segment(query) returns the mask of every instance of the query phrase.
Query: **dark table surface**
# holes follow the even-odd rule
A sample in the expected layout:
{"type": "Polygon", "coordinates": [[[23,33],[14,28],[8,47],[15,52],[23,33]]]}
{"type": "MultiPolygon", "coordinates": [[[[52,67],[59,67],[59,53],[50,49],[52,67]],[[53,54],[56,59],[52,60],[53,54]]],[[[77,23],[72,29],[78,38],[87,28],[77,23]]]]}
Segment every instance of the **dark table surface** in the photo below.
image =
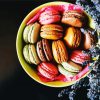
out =
{"type": "MultiPolygon", "coordinates": [[[[50,1],[54,1],[52,0],[31,0],[27,1],[23,0],[10,1],[0,0],[0,100],[67,100],[67,96],[65,94],[65,97],[63,99],[58,97],[59,92],[65,88],[53,88],[42,85],[36,82],[28,76],[22,68],[18,60],[16,50],[16,38],[18,29],[22,21],[27,14],[36,7],[44,3],[50,1]]],[[[71,1],[75,1],[73,0],[68,0],[71,1]]],[[[65,0],[61,0],[63,1],[65,0]]]]}
{"type": "Polygon", "coordinates": [[[25,16],[33,9],[39,5],[51,0],[41,0],[41,2],[39,1],[34,0],[28,1],[18,0],[20,1],[7,1],[3,0],[5,1],[0,1],[0,100],[58,100],[58,98],[57,98],[59,91],[63,88],[58,88],[58,89],[47,87],[36,82],[29,77],[22,68],[18,60],[16,50],[16,41],[17,31],[19,27],[20,24],[25,16]]]}

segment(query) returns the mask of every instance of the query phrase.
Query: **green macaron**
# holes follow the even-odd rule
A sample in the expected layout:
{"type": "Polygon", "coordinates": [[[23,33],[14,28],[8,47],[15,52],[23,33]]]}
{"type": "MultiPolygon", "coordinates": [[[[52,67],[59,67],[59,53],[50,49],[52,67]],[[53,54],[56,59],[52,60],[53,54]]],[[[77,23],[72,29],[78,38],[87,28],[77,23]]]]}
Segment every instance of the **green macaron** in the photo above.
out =
{"type": "Polygon", "coordinates": [[[37,65],[41,62],[40,61],[37,54],[36,50],[34,45],[28,44],[30,45],[26,45],[23,49],[23,53],[25,60],[29,63],[31,63],[37,65]]]}
{"type": "Polygon", "coordinates": [[[67,61],[69,62],[63,62],[61,63],[63,67],[67,70],[71,72],[80,72],[82,69],[83,68],[79,65],[71,61],[67,61]]]}
{"type": "Polygon", "coordinates": [[[67,70],[61,65],[58,65],[58,69],[60,73],[67,77],[72,77],[76,75],[78,73],[74,73],[67,70]]]}
{"type": "Polygon", "coordinates": [[[35,24],[31,24],[27,26],[26,26],[23,32],[23,38],[26,43],[36,43],[38,39],[40,28],[40,24],[37,22],[33,23],[35,24]]]}

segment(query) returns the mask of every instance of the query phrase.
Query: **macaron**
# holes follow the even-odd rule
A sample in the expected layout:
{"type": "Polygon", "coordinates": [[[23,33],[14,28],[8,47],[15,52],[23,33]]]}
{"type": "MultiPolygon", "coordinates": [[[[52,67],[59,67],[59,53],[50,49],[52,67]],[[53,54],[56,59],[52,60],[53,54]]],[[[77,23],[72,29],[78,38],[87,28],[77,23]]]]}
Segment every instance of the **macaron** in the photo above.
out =
{"type": "Polygon", "coordinates": [[[76,63],[81,64],[82,64],[86,61],[90,61],[91,57],[90,58],[90,54],[85,53],[81,50],[75,50],[71,52],[70,56],[70,60],[71,60],[76,63]]]}
{"type": "Polygon", "coordinates": [[[26,61],[29,63],[37,65],[41,62],[40,61],[36,52],[35,46],[30,44],[28,45],[26,45],[23,49],[23,55],[26,61]]]}
{"type": "Polygon", "coordinates": [[[63,16],[61,20],[62,23],[72,26],[77,27],[83,27],[85,25],[86,19],[85,15],[82,11],[72,10],[66,10],[63,14],[63,16]]]}
{"type": "Polygon", "coordinates": [[[94,44],[95,46],[95,40],[96,42],[95,38],[90,31],[88,31],[86,32],[85,30],[83,43],[83,48],[87,50],[90,49],[94,44]]]}
{"type": "Polygon", "coordinates": [[[58,68],[54,65],[51,63],[44,62],[40,64],[39,64],[37,69],[40,74],[44,77],[51,80],[55,80],[54,79],[58,74],[58,68]]]}
{"type": "Polygon", "coordinates": [[[80,72],[82,69],[83,68],[79,65],[71,61],[67,61],[69,62],[63,62],[61,63],[63,67],[67,70],[71,72],[80,72]]]}
{"type": "Polygon", "coordinates": [[[40,28],[40,24],[37,22],[33,23],[35,24],[31,24],[27,26],[26,26],[23,32],[23,38],[26,43],[36,43],[38,39],[40,28]]]}
{"type": "Polygon", "coordinates": [[[39,57],[40,60],[44,62],[49,61],[51,61],[53,58],[52,53],[50,47],[49,41],[47,39],[43,39],[39,41],[38,41],[36,45],[37,53],[39,57]]]}
{"type": "Polygon", "coordinates": [[[60,73],[64,75],[66,77],[72,77],[76,75],[78,73],[74,73],[67,70],[61,65],[58,65],[58,69],[60,73]]]}
{"type": "Polygon", "coordinates": [[[81,39],[81,33],[80,29],[73,27],[68,27],[66,30],[64,38],[64,40],[67,46],[72,49],[76,48],[80,45],[81,39]]]}
{"type": "Polygon", "coordinates": [[[49,25],[44,25],[41,27],[41,31],[40,35],[41,37],[46,39],[55,40],[59,39],[63,37],[63,27],[59,25],[55,24],[47,24],[49,25]]]}
{"type": "Polygon", "coordinates": [[[48,9],[46,10],[42,13],[40,14],[39,21],[42,25],[46,24],[57,23],[55,22],[60,22],[61,16],[59,12],[57,10],[53,9],[48,9]]]}
{"type": "Polygon", "coordinates": [[[52,44],[52,50],[55,61],[58,63],[66,62],[68,59],[68,53],[66,48],[63,42],[64,41],[58,40],[57,41],[53,41],[52,44]]]}

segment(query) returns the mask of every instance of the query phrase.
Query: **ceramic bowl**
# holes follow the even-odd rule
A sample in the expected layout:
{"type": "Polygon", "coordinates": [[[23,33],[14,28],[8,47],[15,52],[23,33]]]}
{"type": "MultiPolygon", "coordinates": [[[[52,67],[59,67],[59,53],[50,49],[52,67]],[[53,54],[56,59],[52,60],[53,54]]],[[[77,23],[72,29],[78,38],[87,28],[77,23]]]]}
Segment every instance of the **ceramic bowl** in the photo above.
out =
{"type": "MultiPolygon", "coordinates": [[[[31,11],[25,18],[22,22],[20,26],[17,34],[16,43],[16,48],[19,61],[22,67],[25,71],[31,78],[37,82],[38,82],[44,85],[52,87],[65,87],[73,84],[86,76],[91,72],[89,70],[84,76],[79,79],[75,81],[67,82],[58,81],[48,82],[42,82],[39,78],[36,71],[35,72],[34,68],[31,67],[25,60],[23,56],[23,48],[24,44],[23,39],[23,32],[24,28],[26,25],[26,24],[30,18],[36,14],[40,9],[46,6],[54,5],[67,4],[69,3],[66,2],[48,2],[50,3],[46,3],[44,4],[39,6],[31,11]]],[[[87,15],[89,19],[89,27],[95,28],[95,25],[93,19],[85,12],[87,15]]]]}

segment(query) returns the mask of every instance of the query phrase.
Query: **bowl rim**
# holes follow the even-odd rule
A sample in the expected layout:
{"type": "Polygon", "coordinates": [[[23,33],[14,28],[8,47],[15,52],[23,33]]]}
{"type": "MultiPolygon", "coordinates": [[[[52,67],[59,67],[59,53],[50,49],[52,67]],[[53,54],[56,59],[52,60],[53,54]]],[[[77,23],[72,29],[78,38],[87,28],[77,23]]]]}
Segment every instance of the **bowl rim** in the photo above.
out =
{"type": "MultiPolygon", "coordinates": [[[[68,82],[70,83],[66,82],[62,82],[58,81],[56,82],[60,82],[58,86],[56,86],[58,85],[53,83],[57,81],[51,82],[46,82],[46,83],[41,81],[38,77],[38,79],[34,78],[32,73],[31,68],[28,72],[28,69],[24,66],[26,65],[27,66],[28,65],[29,68],[29,66],[28,63],[27,65],[24,59],[22,59],[24,58],[20,56],[24,56],[20,54],[23,54],[19,52],[21,52],[19,46],[20,40],[19,42],[20,34],[22,34],[22,32],[27,22],[32,16],[36,14],[36,12],[39,12],[37,11],[41,9],[41,8],[50,5],[48,6],[53,5],[58,5],[62,4],[60,5],[65,4],[70,4],[72,3],[61,1],[53,1],[55,2],[50,2],[42,4],[37,7],[27,14],[25,18],[23,20],[20,25],[17,33],[16,44],[16,48],[18,59],[21,65],[24,70],[31,78],[37,82],[46,86],[53,87],[58,87],[56,88],[62,87],[66,87],[71,85],[75,83],[88,75],[91,71],[90,69],[83,77],[82,77],[74,81],[68,82]]],[[[84,11],[87,15],[91,21],[90,22],[90,27],[94,28],[95,26],[95,25],[91,23],[94,23],[94,20],[84,11]]]]}

